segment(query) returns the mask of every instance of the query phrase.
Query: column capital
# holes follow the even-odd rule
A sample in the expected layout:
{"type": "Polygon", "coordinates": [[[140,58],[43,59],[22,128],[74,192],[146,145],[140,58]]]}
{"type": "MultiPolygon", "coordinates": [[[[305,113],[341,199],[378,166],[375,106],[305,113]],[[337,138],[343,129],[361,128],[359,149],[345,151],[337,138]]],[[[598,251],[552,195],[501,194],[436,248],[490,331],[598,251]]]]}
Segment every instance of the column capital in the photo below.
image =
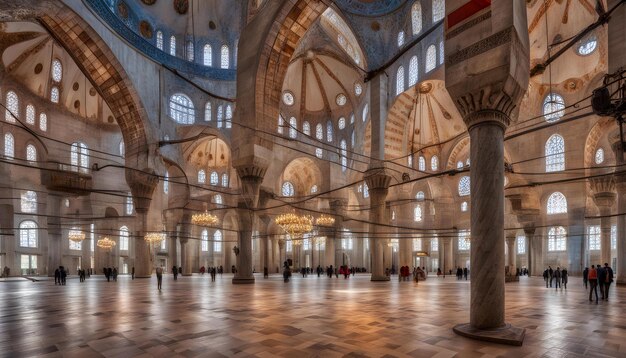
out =
{"type": "Polygon", "coordinates": [[[604,176],[590,179],[590,183],[594,194],[593,198],[596,205],[601,211],[609,210],[613,206],[615,202],[617,197],[615,177],[611,176],[604,176]]]}
{"type": "Polygon", "coordinates": [[[149,168],[146,168],[141,171],[137,170],[126,170],[125,174],[127,182],[131,190],[133,196],[135,211],[140,214],[144,214],[148,212],[150,205],[153,193],[159,181],[158,177],[153,169],[149,168]]]}
{"type": "Polygon", "coordinates": [[[381,189],[387,190],[389,186],[391,180],[391,176],[387,175],[385,169],[381,168],[376,169],[372,169],[368,170],[365,174],[365,181],[370,191],[372,190],[381,189]]]}

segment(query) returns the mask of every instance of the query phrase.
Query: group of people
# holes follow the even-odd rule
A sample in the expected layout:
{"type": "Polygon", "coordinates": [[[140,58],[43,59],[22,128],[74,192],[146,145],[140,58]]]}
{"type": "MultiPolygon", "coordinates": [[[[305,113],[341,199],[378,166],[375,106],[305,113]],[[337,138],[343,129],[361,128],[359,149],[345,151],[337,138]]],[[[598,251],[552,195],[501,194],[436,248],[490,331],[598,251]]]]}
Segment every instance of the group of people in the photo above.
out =
{"type": "Polygon", "coordinates": [[[555,289],[561,288],[567,289],[568,277],[568,272],[566,268],[561,269],[558,266],[555,271],[551,266],[547,266],[549,267],[543,272],[543,277],[547,288],[551,288],[554,282],[555,289]]]}
{"type": "Polygon", "coordinates": [[[610,286],[614,279],[614,274],[612,269],[606,262],[603,267],[600,265],[591,265],[591,269],[585,267],[583,274],[583,281],[585,288],[590,287],[589,294],[589,301],[592,302],[592,295],[595,291],[596,305],[598,302],[598,286],[600,287],[601,299],[608,301],[610,286]]]}
{"type": "Polygon", "coordinates": [[[459,266],[456,271],[456,276],[457,280],[462,280],[463,278],[466,280],[468,279],[469,269],[468,271],[467,267],[463,268],[463,269],[459,266]]]}
{"type": "Polygon", "coordinates": [[[64,266],[59,266],[55,271],[54,275],[55,281],[55,285],[66,285],[66,280],[68,273],[65,268],[64,266]]]}
{"type": "Polygon", "coordinates": [[[116,282],[117,281],[118,271],[116,267],[110,268],[112,267],[107,267],[109,268],[103,268],[103,272],[107,280],[107,282],[110,282],[111,279],[116,282]]]}
{"type": "Polygon", "coordinates": [[[211,278],[211,281],[215,282],[216,275],[218,272],[221,273],[223,272],[222,266],[216,267],[209,267],[208,269],[203,266],[200,269],[201,276],[202,274],[203,276],[205,272],[208,272],[211,278]]]}
{"type": "Polygon", "coordinates": [[[0,277],[4,277],[5,278],[9,277],[10,273],[10,269],[9,267],[5,265],[5,266],[2,271],[2,275],[1,273],[0,277]]]}

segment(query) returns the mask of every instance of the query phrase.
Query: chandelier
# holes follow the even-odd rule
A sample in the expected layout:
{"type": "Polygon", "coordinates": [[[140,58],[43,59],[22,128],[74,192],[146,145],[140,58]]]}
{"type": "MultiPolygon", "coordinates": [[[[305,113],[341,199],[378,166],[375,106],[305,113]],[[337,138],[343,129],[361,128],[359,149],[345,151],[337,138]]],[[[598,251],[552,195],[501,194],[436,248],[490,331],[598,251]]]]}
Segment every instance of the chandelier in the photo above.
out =
{"type": "Polygon", "coordinates": [[[75,229],[73,229],[69,231],[68,235],[68,239],[72,241],[77,243],[82,241],[85,240],[85,235],[81,230],[75,229]]]}
{"type": "Polygon", "coordinates": [[[310,216],[300,215],[300,216],[293,213],[286,214],[282,214],[275,218],[275,223],[281,227],[291,238],[292,240],[301,238],[303,235],[309,232],[313,229],[313,220],[310,216]]]}
{"type": "Polygon", "coordinates": [[[303,244],[303,240],[296,240],[292,239],[291,241],[293,246],[301,246],[303,244]]]}
{"type": "Polygon", "coordinates": [[[211,214],[206,211],[203,213],[193,214],[191,220],[192,224],[200,226],[208,227],[216,225],[219,221],[219,220],[216,216],[211,214]]]}
{"type": "Polygon", "coordinates": [[[333,226],[335,222],[335,218],[331,216],[323,214],[318,218],[316,220],[316,225],[320,226],[329,227],[333,226]]]}
{"type": "Polygon", "coordinates": [[[106,250],[110,250],[116,245],[115,241],[112,240],[107,237],[105,237],[97,241],[97,246],[102,249],[106,250]]]}
{"type": "Polygon", "coordinates": [[[161,232],[149,232],[144,236],[144,240],[149,243],[149,244],[154,245],[158,244],[165,240],[166,236],[165,233],[161,232]]]}

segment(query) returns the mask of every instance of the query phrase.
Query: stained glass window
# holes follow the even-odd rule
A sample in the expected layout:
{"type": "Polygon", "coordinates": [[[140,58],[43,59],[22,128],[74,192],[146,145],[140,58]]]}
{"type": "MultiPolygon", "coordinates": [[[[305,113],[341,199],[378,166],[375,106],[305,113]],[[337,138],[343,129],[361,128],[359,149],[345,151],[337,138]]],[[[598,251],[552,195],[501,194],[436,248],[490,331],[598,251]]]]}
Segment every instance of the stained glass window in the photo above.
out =
{"type": "Polygon", "coordinates": [[[431,158],[431,170],[433,171],[437,171],[438,169],[438,163],[439,165],[438,157],[435,155],[434,154],[431,158]]]}
{"type": "Polygon", "coordinates": [[[338,127],[340,130],[344,129],[346,125],[346,121],[344,117],[340,117],[338,121],[338,127]]]}
{"type": "Polygon", "coordinates": [[[458,186],[458,193],[461,197],[470,195],[470,177],[468,176],[463,176],[460,180],[458,186]]]}
{"type": "Polygon", "coordinates": [[[465,201],[461,203],[461,211],[463,212],[467,212],[468,208],[468,203],[465,201]]]}
{"type": "Polygon", "coordinates": [[[444,43],[445,42],[441,41],[439,43],[439,63],[440,65],[444,63],[444,51],[445,51],[444,47],[444,43]]]}
{"type": "Polygon", "coordinates": [[[365,122],[367,121],[368,117],[368,108],[369,110],[368,104],[365,104],[362,115],[362,121],[365,122]]]}
{"type": "Polygon", "coordinates": [[[420,205],[417,205],[414,209],[414,221],[417,222],[421,222],[423,218],[422,213],[422,209],[420,205]]]}
{"type": "Polygon", "coordinates": [[[458,161],[456,165],[457,170],[458,169],[462,169],[464,165],[462,161],[458,161]]]}
{"type": "Polygon", "coordinates": [[[414,238],[412,241],[413,251],[422,251],[422,239],[418,238],[414,238]]]}
{"type": "Polygon", "coordinates": [[[60,99],[60,93],[58,87],[54,86],[51,88],[50,97],[51,102],[55,103],[59,103],[60,99]]]}
{"type": "Polygon", "coordinates": [[[210,175],[210,185],[214,185],[214,186],[218,185],[219,181],[219,176],[217,172],[216,171],[212,171],[210,175]]]}
{"type": "Polygon", "coordinates": [[[195,120],[195,111],[193,103],[189,97],[183,94],[175,94],[170,97],[169,105],[170,113],[171,118],[178,123],[183,124],[193,124],[195,120]]]}
{"type": "Polygon", "coordinates": [[[321,159],[323,156],[323,150],[321,148],[317,148],[316,147],[315,152],[316,157],[321,159]]]}
{"type": "Polygon", "coordinates": [[[128,193],[128,194],[126,198],[126,203],[125,207],[126,211],[126,215],[132,215],[133,213],[134,207],[133,198],[131,193],[128,193]]]}
{"type": "Polygon", "coordinates": [[[224,125],[224,112],[223,107],[221,104],[217,109],[217,126],[218,128],[222,128],[224,125]]]}
{"type": "Polygon", "coordinates": [[[34,191],[26,191],[21,194],[20,208],[21,206],[21,212],[26,213],[37,213],[37,193],[34,191]]]}
{"type": "Polygon", "coordinates": [[[561,226],[556,227],[551,227],[548,232],[548,251],[566,251],[566,236],[567,234],[565,228],[561,226]]]}
{"type": "Polygon", "coordinates": [[[436,49],[434,45],[431,45],[427,48],[426,57],[425,72],[429,72],[436,68],[436,49]]]}
{"type": "Polygon", "coordinates": [[[423,191],[419,191],[419,193],[418,191],[415,197],[416,199],[417,200],[423,201],[425,199],[425,195],[423,191]]]}
{"type": "Polygon", "coordinates": [[[578,55],[579,54],[585,56],[591,54],[596,49],[597,45],[597,39],[596,35],[592,34],[585,39],[581,40],[577,48],[578,55]]]}
{"type": "Polygon", "coordinates": [[[214,252],[222,252],[222,232],[219,230],[217,230],[213,235],[214,244],[213,242],[214,248],[214,252]]]}
{"type": "Polygon", "coordinates": [[[119,143],[119,154],[120,156],[124,156],[125,154],[125,146],[123,138],[119,143]]]}
{"type": "Polygon", "coordinates": [[[604,151],[602,148],[598,148],[595,154],[595,163],[598,164],[602,164],[604,161],[604,151]]]}
{"type": "Polygon", "coordinates": [[[459,251],[466,251],[470,250],[470,231],[468,230],[460,230],[458,233],[458,247],[459,251]]]}
{"type": "Polygon", "coordinates": [[[402,47],[404,45],[405,41],[405,35],[404,31],[400,31],[397,36],[397,43],[398,47],[402,47]]]}
{"type": "Polygon", "coordinates": [[[285,91],[283,94],[283,103],[288,106],[292,106],[294,104],[295,100],[293,93],[292,93],[289,91],[285,91]]]}
{"type": "Polygon", "coordinates": [[[225,126],[227,129],[232,128],[232,124],[233,112],[232,107],[231,105],[227,105],[226,107],[225,120],[226,118],[225,125],[225,126]]]}
{"type": "Polygon", "coordinates": [[[289,197],[291,197],[295,195],[295,192],[293,184],[290,182],[287,181],[283,183],[282,188],[282,196],[289,197]]]}
{"type": "Polygon", "coordinates": [[[76,142],[71,145],[71,161],[72,171],[79,171],[84,172],[89,169],[89,153],[87,145],[81,142],[76,142]]]}
{"type": "Polygon", "coordinates": [[[195,56],[194,45],[192,41],[187,41],[186,46],[186,55],[187,59],[189,62],[193,62],[195,56]]]}
{"type": "Polygon", "coordinates": [[[331,121],[330,120],[327,122],[326,135],[326,139],[328,142],[332,142],[333,140],[333,126],[331,121]]]}
{"type": "Polygon", "coordinates": [[[617,249],[617,227],[616,225],[612,225],[611,228],[610,239],[611,237],[611,249],[613,250],[617,249]]]}
{"type": "Polygon", "coordinates": [[[205,184],[206,182],[206,174],[205,170],[199,170],[198,173],[198,183],[201,184],[205,184]]]}
{"type": "Polygon", "coordinates": [[[418,158],[418,170],[421,171],[425,171],[426,169],[426,162],[424,157],[420,155],[418,158]]]}
{"type": "Polygon", "coordinates": [[[219,194],[217,194],[213,196],[212,201],[213,203],[221,205],[222,203],[223,205],[223,199],[221,195],[219,194]]]}
{"type": "Polygon", "coordinates": [[[278,120],[278,124],[277,131],[279,134],[283,134],[284,120],[282,116],[282,115],[279,114],[278,120]]]}
{"type": "Polygon", "coordinates": [[[363,196],[364,198],[368,198],[369,196],[369,189],[367,184],[365,183],[364,182],[363,189],[363,196]]]}
{"type": "Polygon", "coordinates": [[[19,226],[20,232],[20,247],[36,248],[38,245],[38,235],[37,224],[33,221],[27,220],[21,222],[19,226]]]}
{"type": "Polygon", "coordinates": [[[11,159],[14,158],[15,153],[14,150],[14,138],[12,134],[10,133],[6,133],[4,137],[4,156],[11,159]]]}
{"type": "Polygon", "coordinates": [[[560,119],[565,113],[565,103],[562,97],[558,94],[554,93],[550,93],[545,97],[543,104],[543,111],[544,117],[547,122],[554,122],[560,119]]]}
{"type": "Polygon", "coordinates": [[[524,236],[517,236],[517,254],[525,254],[526,252],[526,237],[524,236]]]}
{"type": "Polygon", "coordinates": [[[310,190],[311,194],[314,194],[318,192],[318,187],[317,185],[313,185],[310,190]]]}
{"type": "Polygon", "coordinates": [[[212,66],[212,48],[210,44],[205,44],[203,50],[203,62],[204,66],[212,66]]]}
{"type": "Polygon", "coordinates": [[[290,125],[289,132],[289,137],[295,139],[297,136],[297,121],[295,117],[291,117],[289,120],[289,127],[290,125]]]}
{"type": "Polygon", "coordinates": [[[129,250],[129,231],[128,227],[124,226],[122,226],[119,231],[119,249],[125,251],[129,250]]]}
{"type": "Polygon", "coordinates": [[[417,56],[413,56],[410,60],[409,65],[409,81],[408,86],[411,87],[415,85],[417,83],[418,79],[418,60],[417,56]]]}
{"type": "Polygon", "coordinates": [[[401,66],[397,69],[396,86],[396,95],[398,95],[405,91],[404,71],[404,68],[405,67],[401,66]]]}
{"type": "Polygon", "coordinates": [[[29,104],[26,108],[26,123],[31,125],[35,124],[35,109],[33,105],[29,104]]]}
{"type": "Polygon", "coordinates": [[[160,30],[156,32],[156,46],[159,50],[163,50],[163,44],[164,46],[163,38],[163,34],[160,30]]]}
{"type": "Polygon", "coordinates": [[[316,127],[316,139],[321,140],[323,140],[323,128],[322,124],[317,124],[316,127]]]}
{"type": "Polygon", "coordinates": [[[28,144],[26,148],[26,157],[27,161],[35,162],[37,159],[37,152],[35,146],[31,144],[28,144]]]}
{"type": "Polygon", "coordinates": [[[555,134],[550,137],[546,143],[545,148],[546,172],[552,172],[561,171],[565,170],[565,148],[564,141],[563,137],[557,134],[555,134]]]}
{"type": "Polygon", "coordinates": [[[19,99],[16,93],[12,91],[9,91],[6,96],[6,106],[7,108],[5,114],[5,120],[11,123],[15,123],[15,119],[13,115],[19,119],[19,99]]]}
{"type": "Polygon", "coordinates": [[[56,82],[60,82],[62,79],[63,71],[61,62],[57,59],[52,60],[52,73],[51,71],[52,79],[56,82]]]}
{"type": "Polygon", "coordinates": [[[433,23],[437,22],[443,19],[445,15],[445,0],[433,0],[432,4],[433,12],[433,23]]]}
{"type": "Polygon", "coordinates": [[[357,82],[354,86],[354,91],[356,96],[360,96],[362,93],[362,86],[361,84],[357,82]]]}
{"type": "Polygon", "coordinates": [[[205,121],[208,122],[212,121],[212,106],[211,102],[207,102],[205,105],[205,121]]]}
{"type": "Polygon", "coordinates": [[[40,130],[45,131],[47,131],[47,116],[45,113],[41,113],[39,117],[39,122],[40,130]]]}
{"type": "Polygon", "coordinates": [[[336,98],[336,104],[339,106],[344,106],[347,102],[347,97],[343,94],[338,94],[336,98]]]}
{"type": "Polygon", "coordinates": [[[168,194],[169,192],[169,172],[166,171],[164,177],[163,184],[163,188],[164,194],[168,194]]]}
{"type": "Polygon", "coordinates": [[[421,32],[422,28],[422,10],[420,1],[418,0],[413,5],[411,11],[411,15],[412,31],[413,35],[416,35],[421,32]]]}
{"type": "Polygon", "coordinates": [[[203,252],[207,252],[208,250],[208,231],[207,229],[203,229],[201,233],[201,251],[203,252]]]}
{"type": "Polygon", "coordinates": [[[351,147],[354,148],[355,144],[355,131],[353,130],[351,134],[351,147]]]}
{"type": "Polygon", "coordinates": [[[593,225],[588,227],[588,246],[589,250],[600,250],[601,248],[601,233],[600,226],[597,225],[593,225]]]}
{"type": "Polygon", "coordinates": [[[567,213],[567,200],[565,196],[560,192],[553,192],[549,197],[547,203],[547,214],[551,215],[552,214],[556,214],[567,213]]]}
{"type": "Polygon", "coordinates": [[[438,238],[435,237],[431,239],[431,251],[437,252],[438,250],[438,238]]]}
{"type": "Polygon", "coordinates": [[[229,59],[230,57],[229,52],[229,48],[227,45],[223,45],[221,48],[221,68],[224,69],[228,69],[229,67],[229,59]]]}
{"type": "Polygon", "coordinates": [[[225,173],[223,173],[222,176],[222,186],[224,187],[228,187],[229,185],[229,175],[225,173]]]}
{"type": "Polygon", "coordinates": [[[304,121],[303,126],[303,132],[305,135],[310,136],[311,132],[310,123],[308,121],[304,121]]]}
{"type": "Polygon", "coordinates": [[[170,55],[175,56],[176,56],[176,40],[175,36],[171,36],[170,39],[170,55]]]}
{"type": "Polygon", "coordinates": [[[341,159],[342,171],[345,172],[347,168],[347,145],[346,141],[342,139],[340,143],[341,153],[341,159]]]}

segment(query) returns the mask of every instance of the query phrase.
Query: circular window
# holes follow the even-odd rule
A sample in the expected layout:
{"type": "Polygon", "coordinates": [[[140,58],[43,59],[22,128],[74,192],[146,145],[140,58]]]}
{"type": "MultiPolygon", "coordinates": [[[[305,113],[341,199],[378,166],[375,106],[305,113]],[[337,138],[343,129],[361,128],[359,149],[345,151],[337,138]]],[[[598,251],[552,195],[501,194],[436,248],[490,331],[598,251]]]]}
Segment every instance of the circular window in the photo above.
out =
{"type": "Polygon", "coordinates": [[[604,155],[604,150],[601,148],[600,148],[596,151],[595,156],[595,163],[598,164],[602,164],[604,161],[605,160],[604,155]]]}
{"type": "Polygon", "coordinates": [[[344,94],[340,94],[336,97],[336,101],[337,105],[342,106],[343,106],[347,103],[347,99],[345,95],[344,94]]]}
{"type": "Polygon", "coordinates": [[[591,35],[585,39],[581,40],[578,45],[577,49],[577,53],[580,55],[584,56],[589,55],[594,52],[594,51],[597,47],[597,38],[595,35],[591,35]]]}
{"type": "Polygon", "coordinates": [[[356,96],[360,96],[362,93],[362,86],[361,84],[357,82],[354,86],[354,91],[356,96]]]}
{"type": "Polygon", "coordinates": [[[543,111],[544,117],[547,122],[554,122],[560,119],[564,114],[565,104],[563,98],[559,95],[555,93],[549,93],[544,100],[543,107],[543,111]]]}
{"type": "Polygon", "coordinates": [[[294,97],[293,93],[287,91],[283,93],[283,100],[284,104],[288,106],[292,106],[294,103],[294,97]]]}
{"type": "Polygon", "coordinates": [[[338,127],[340,130],[345,128],[346,124],[346,121],[344,117],[340,117],[342,118],[339,118],[338,123],[338,127]]]}

